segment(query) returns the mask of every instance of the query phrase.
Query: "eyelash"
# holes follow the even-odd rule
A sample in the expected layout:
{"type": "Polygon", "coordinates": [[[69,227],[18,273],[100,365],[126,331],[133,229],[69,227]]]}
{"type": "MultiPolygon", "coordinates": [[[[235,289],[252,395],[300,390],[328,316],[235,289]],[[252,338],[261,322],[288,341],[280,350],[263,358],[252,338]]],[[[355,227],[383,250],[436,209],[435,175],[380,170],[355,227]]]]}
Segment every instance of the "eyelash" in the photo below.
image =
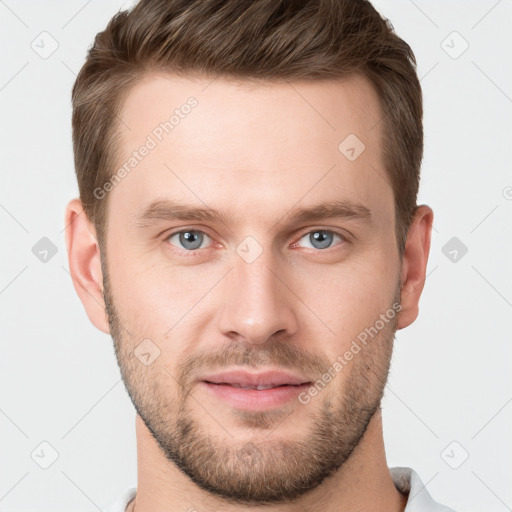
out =
{"type": "MultiPolygon", "coordinates": [[[[337,236],[341,238],[341,242],[325,249],[316,249],[315,253],[316,252],[322,252],[327,251],[335,247],[349,242],[348,238],[344,235],[338,231],[327,229],[317,228],[304,233],[297,239],[299,240],[292,245],[294,246],[305,236],[317,232],[323,232],[332,234],[337,236]]],[[[206,235],[208,238],[213,239],[206,232],[198,229],[191,228],[187,228],[172,232],[164,236],[164,242],[168,242],[169,239],[173,236],[182,233],[191,232],[200,233],[206,235]]],[[[176,251],[187,254],[185,256],[195,256],[196,254],[204,249],[187,250],[183,249],[181,250],[169,243],[166,245],[171,245],[176,251]]],[[[315,250],[314,248],[310,250],[315,250]]]]}

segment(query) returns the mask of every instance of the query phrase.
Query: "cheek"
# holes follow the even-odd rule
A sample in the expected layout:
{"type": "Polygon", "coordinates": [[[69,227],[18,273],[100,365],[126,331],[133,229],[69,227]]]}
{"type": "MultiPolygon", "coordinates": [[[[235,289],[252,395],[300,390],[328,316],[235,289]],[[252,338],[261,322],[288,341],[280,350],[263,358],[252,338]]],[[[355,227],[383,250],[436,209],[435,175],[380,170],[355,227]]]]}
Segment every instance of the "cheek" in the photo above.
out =
{"type": "Polygon", "coordinates": [[[110,278],[116,309],[121,319],[137,338],[144,337],[154,338],[156,342],[163,343],[165,338],[174,338],[185,329],[189,329],[192,323],[195,328],[201,326],[207,317],[206,313],[219,304],[211,304],[215,294],[209,293],[227,269],[211,265],[175,267],[162,257],[157,258],[150,254],[145,256],[135,255],[131,257],[127,255],[109,270],[110,278]]]}
{"type": "Polygon", "coordinates": [[[377,261],[367,262],[360,261],[344,267],[333,268],[328,272],[324,269],[320,269],[310,272],[300,281],[298,294],[319,320],[310,320],[317,322],[320,329],[327,334],[327,339],[332,341],[324,345],[329,347],[338,353],[354,339],[362,331],[369,326],[374,325],[375,321],[391,307],[395,296],[398,274],[387,265],[381,265],[377,261]]]}

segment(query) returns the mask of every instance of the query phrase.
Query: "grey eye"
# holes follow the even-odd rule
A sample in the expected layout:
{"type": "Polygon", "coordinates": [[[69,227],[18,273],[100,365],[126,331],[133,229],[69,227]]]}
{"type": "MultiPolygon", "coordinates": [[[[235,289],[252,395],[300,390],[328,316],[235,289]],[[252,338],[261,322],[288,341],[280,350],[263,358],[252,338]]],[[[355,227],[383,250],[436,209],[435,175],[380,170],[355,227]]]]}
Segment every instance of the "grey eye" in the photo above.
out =
{"type": "Polygon", "coordinates": [[[201,248],[201,246],[205,240],[210,237],[201,231],[193,230],[185,230],[183,231],[177,232],[169,236],[168,240],[172,243],[171,240],[176,237],[178,237],[179,248],[183,248],[192,251],[201,248]]]}
{"type": "Polygon", "coordinates": [[[337,237],[341,240],[343,240],[342,236],[332,231],[326,230],[316,230],[307,234],[301,238],[301,240],[305,239],[311,244],[311,248],[318,249],[325,249],[330,247],[335,237],[337,237]]]}

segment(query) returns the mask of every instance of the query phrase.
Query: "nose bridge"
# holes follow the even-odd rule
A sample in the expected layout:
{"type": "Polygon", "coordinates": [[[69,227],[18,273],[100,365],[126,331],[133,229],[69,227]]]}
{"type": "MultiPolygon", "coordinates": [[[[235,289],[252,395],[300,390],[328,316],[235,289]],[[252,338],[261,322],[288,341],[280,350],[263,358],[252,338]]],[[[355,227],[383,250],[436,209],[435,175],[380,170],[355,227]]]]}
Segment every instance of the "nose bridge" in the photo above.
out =
{"type": "Polygon", "coordinates": [[[296,331],[297,324],[291,300],[293,296],[282,281],[283,278],[279,276],[280,262],[273,254],[270,247],[264,248],[250,236],[237,247],[236,253],[233,257],[233,270],[229,275],[223,291],[224,296],[223,307],[220,317],[220,330],[226,335],[236,333],[248,343],[264,343],[270,336],[279,331],[284,331],[289,335],[296,331]]]}

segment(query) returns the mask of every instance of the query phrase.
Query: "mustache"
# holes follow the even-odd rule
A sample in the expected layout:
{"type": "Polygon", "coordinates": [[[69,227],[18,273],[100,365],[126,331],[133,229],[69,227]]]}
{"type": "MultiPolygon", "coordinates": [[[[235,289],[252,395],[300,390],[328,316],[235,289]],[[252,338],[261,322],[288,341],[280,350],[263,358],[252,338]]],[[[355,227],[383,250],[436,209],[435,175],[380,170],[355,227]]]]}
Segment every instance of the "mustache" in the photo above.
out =
{"type": "Polygon", "coordinates": [[[329,361],[316,352],[311,352],[285,341],[275,340],[269,340],[262,344],[255,344],[233,341],[219,347],[215,346],[188,357],[183,361],[177,364],[175,371],[177,376],[177,380],[184,385],[194,380],[198,374],[205,370],[213,370],[236,367],[257,369],[270,366],[293,371],[298,371],[319,376],[326,372],[330,365],[329,361]]]}

